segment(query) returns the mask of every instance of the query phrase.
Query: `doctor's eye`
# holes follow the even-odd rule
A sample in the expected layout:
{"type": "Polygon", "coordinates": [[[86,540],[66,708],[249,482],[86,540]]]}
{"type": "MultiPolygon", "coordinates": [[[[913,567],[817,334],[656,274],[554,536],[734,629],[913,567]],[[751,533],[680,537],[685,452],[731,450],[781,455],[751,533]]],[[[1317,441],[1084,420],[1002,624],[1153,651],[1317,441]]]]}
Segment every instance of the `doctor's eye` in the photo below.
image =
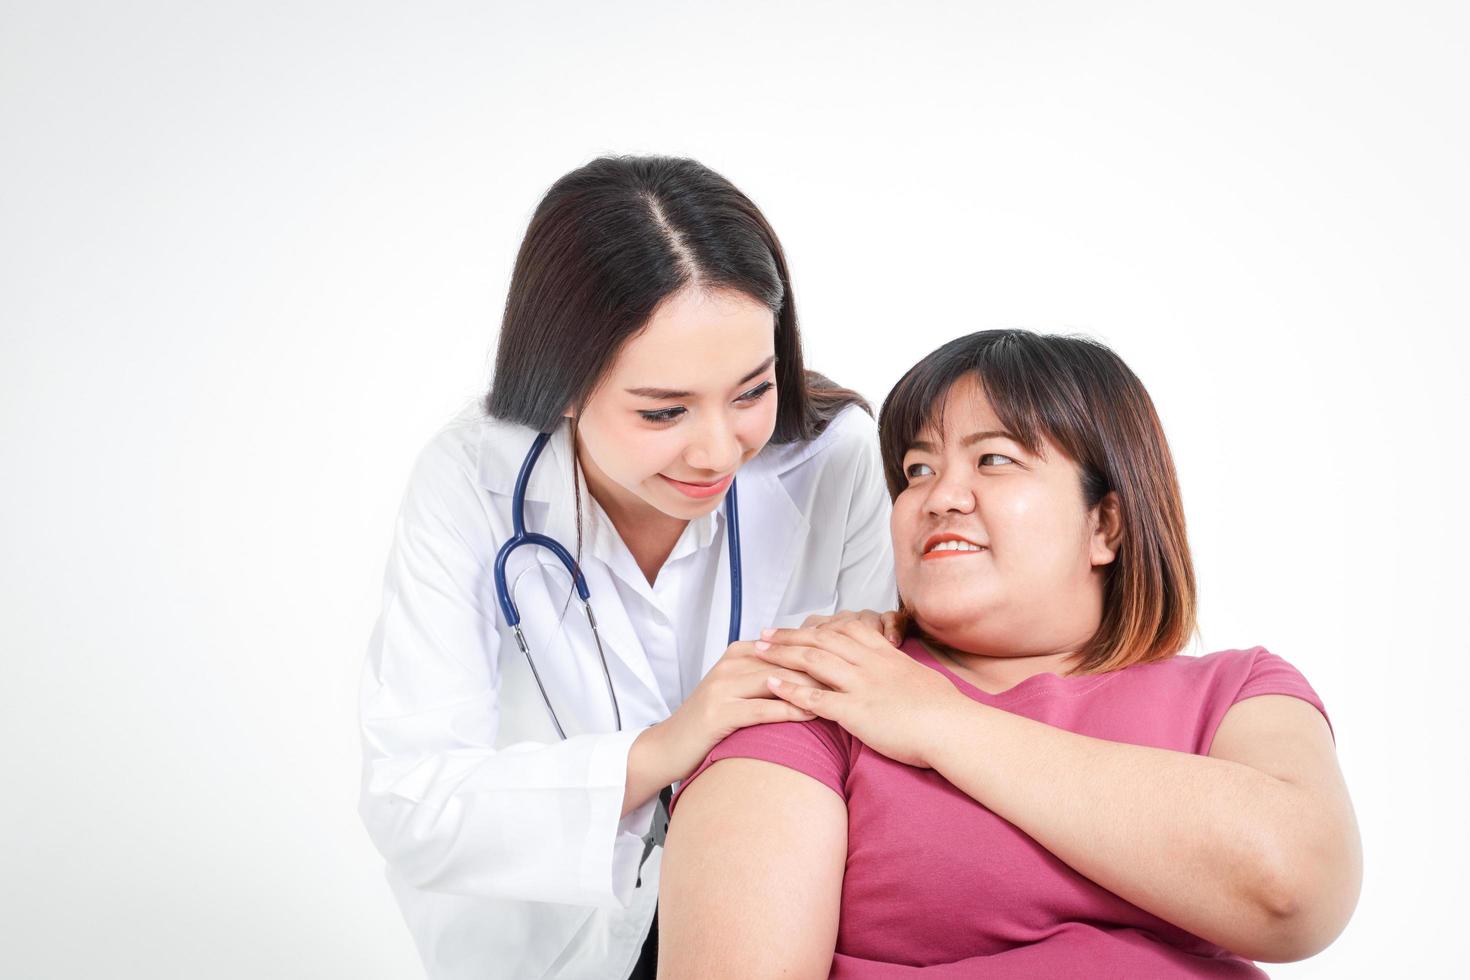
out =
{"type": "Polygon", "coordinates": [[[669,422],[674,420],[687,411],[681,405],[664,409],[648,411],[638,411],[639,415],[646,421],[657,423],[669,422]]]}
{"type": "Polygon", "coordinates": [[[911,480],[923,476],[933,475],[934,471],[928,464],[920,463],[913,463],[906,466],[904,472],[906,477],[911,480]]]}
{"type": "Polygon", "coordinates": [[[1004,465],[1016,462],[1012,458],[998,453],[987,453],[981,455],[978,461],[978,465],[983,466],[987,465],[985,460],[998,460],[1000,462],[989,465],[1004,465]]]}
{"type": "Polygon", "coordinates": [[[758,400],[774,387],[773,381],[766,381],[741,394],[736,400],[743,402],[753,402],[758,400]]]}

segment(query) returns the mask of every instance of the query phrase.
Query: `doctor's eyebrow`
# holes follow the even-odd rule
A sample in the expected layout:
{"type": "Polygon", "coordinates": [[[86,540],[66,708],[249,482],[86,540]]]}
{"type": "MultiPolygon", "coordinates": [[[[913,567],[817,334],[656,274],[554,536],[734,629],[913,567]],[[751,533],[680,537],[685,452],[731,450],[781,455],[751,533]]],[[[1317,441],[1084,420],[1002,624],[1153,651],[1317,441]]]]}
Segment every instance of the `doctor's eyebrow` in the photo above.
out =
{"type": "MultiPolygon", "coordinates": [[[[657,400],[667,400],[687,398],[693,395],[692,391],[651,387],[625,388],[627,393],[637,396],[657,400]]],[[[770,368],[776,362],[776,357],[772,355],[737,381],[736,386],[744,384],[758,376],[770,368]]]]}

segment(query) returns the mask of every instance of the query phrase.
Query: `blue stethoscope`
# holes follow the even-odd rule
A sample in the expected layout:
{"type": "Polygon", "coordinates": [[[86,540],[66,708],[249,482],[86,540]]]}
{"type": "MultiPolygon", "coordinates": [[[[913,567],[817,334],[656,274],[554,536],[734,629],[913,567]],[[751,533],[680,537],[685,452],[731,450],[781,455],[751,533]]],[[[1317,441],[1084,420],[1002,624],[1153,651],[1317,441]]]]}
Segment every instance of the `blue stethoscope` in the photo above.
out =
{"type": "MultiPolygon", "coordinates": [[[[622,729],[620,710],[598,631],[597,621],[590,604],[590,594],[584,577],[576,561],[563,545],[550,536],[526,531],[524,520],[525,496],[532,471],[551,434],[545,432],[537,435],[520,468],[513,491],[512,509],[513,535],[499,548],[494,565],[494,582],[497,599],[507,624],[512,628],[518,647],[529,663],[535,681],[558,734],[563,741],[567,737],[551,703],[520,625],[520,615],[507,587],[506,566],[510,555],[520,546],[544,547],[555,555],[571,577],[592,631],[618,730],[622,729]]],[[[730,616],[728,643],[734,644],[739,638],[742,598],[742,583],[736,486],[733,480],[726,493],[725,508],[729,553],[730,589],[730,616]]]]}

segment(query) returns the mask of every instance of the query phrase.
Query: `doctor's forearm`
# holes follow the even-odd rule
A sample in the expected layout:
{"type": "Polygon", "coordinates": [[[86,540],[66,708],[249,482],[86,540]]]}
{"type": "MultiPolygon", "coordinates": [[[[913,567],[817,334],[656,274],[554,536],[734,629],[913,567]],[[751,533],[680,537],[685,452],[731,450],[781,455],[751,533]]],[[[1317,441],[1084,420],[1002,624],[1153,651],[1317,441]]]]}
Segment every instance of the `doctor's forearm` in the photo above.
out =
{"type": "Polygon", "coordinates": [[[1282,887],[1291,843],[1280,829],[1289,826],[1300,800],[1294,786],[1241,764],[1211,757],[1094,739],[972,702],[950,712],[930,765],[961,790],[1016,826],[1084,876],[1155,915],[1252,959],[1280,959],[1282,923],[1293,911],[1282,887]]]}
{"type": "Polygon", "coordinates": [[[679,771],[679,763],[671,759],[667,744],[667,730],[662,723],[644,730],[634,741],[628,754],[626,785],[621,813],[624,817],[653,798],[666,786],[689,775],[691,769],[679,771]]]}

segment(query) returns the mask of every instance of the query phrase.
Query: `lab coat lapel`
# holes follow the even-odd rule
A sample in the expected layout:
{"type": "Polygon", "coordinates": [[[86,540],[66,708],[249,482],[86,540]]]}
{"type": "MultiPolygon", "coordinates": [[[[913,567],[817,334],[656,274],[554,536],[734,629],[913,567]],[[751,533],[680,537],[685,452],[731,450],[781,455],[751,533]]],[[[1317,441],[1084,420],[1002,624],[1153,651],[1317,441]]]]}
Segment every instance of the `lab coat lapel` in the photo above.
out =
{"type": "MultiPolygon", "coordinates": [[[[809,521],[787,493],[776,474],[766,469],[758,460],[742,469],[737,477],[737,495],[740,523],[743,594],[740,640],[757,639],[761,629],[773,625],[810,528],[809,521]]],[[[703,670],[706,674],[726,651],[728,638],[729,554],[728,530],[722,532],[720,567],[715,594],[725,599],[716,606],[725,613],[710,616],[703,670]]]]}
{"type": "Polygon", "coordinates": [[[603,648],[608,657],[610,670],[620,693],[624,727],[629,725],[629,699],[621,693],[627,689],[629,675],[637,680],[642,689],[638,694],[640,700],[657,709],[654,719],[666,718],[670,712],[624,605],[618,599],[618,592],[611,572],[603,562],[593,559],[583,566],[603,648]],[[620,664],[626,672],[620,677],[618,669],[620,664]]]}

